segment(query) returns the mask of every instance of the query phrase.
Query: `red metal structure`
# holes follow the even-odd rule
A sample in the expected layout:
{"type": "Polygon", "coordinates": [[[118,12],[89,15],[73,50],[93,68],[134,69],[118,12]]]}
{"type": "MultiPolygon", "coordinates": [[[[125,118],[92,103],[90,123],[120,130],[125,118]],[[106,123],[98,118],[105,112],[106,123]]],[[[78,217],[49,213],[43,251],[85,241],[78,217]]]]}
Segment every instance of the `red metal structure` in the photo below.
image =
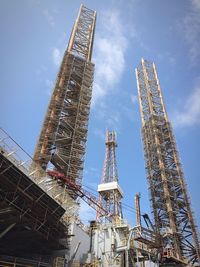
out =
{"type": "Polygon", "coordinates": [[[78,197],[79,197],[85,201],[89,206],[98,211],[101,215],[102,216],[107,216],[109,219],[109,212],[101,205],[96,197],[97,196],[95,196],[86,190],[81,187],[80,185],[75,183],[74,180],[73,180],[61,173],[57,171],[53,171],[49,170],[46,173],[54,179],[56,179],[58,180],[66,186],[69,190],[73,192],[73,196],[74,194],[78,197]]]}

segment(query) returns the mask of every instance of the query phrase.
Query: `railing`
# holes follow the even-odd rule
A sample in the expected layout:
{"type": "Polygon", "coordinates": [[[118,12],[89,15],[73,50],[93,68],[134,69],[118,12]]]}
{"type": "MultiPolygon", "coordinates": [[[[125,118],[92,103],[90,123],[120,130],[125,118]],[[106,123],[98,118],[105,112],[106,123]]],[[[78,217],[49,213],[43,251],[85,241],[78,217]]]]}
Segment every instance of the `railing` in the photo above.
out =
{"type": "MultiPolygon", "coordinates": [[[[56,180],[52,179],[37,163],[33,161],[32,157],[20,146],[0,127],[0,153],[7,159],[16,167],[32,180],[36,184],[47,194],[66,210],[68,210],[72,205],[73,200],[69,196],[65,187],[59,185],[56,180]]],[[[3,170],[4,173],[7,170],[3,170]]]]}
{"type": "Polygon", "coordinates": [[[150,230],[140,226],[137,226],[133,228],[133,236],[134,240],[139,241],[140,241],[145,244],[149,245],[151,247],[155,247],[153,248],[159,247],[159,240],[158,236],[154,232],[150,230]]]}
{"type": "Polygon", "coordinates": [[[114,223],[115,227],[129,227],[128,221],[126,219],[122,219],[118,217],[118,219],[117,217],[114,223]]]}

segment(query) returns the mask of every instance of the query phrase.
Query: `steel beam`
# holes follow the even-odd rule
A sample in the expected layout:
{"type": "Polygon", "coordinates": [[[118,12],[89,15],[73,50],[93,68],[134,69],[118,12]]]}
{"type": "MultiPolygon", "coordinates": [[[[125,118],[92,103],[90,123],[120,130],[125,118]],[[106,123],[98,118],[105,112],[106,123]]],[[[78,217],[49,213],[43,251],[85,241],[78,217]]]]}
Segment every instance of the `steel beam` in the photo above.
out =
{"type": "Polygon", "coordinates": [[[154,63],[142,59],[140,64],[136,71],[137,83],[142,123],[142,132],[147,175],[151,197],[151,201],[156,229],[164,238],[164,246],[172,249],[176,258],[183,260],[187,260],[189,264],[195,265],[200,263],[200,250],[197,232],[191,208],[183,172],[178,153],[175,140],[170,122],[169,122],[163,101],[160,85],[154,63]]]}
{"type": "Polygon", "coordinates": [[[91,61],[93,43],[96,19],[96,12],[89,9],[81,5],[78,17],[74,25],[68,47],[64,55],[56,81],[54,90],[52,94],[44,121],[34,154],[34,160],[45,170],[50,166],[63,173],[81,185],[87,135],[88,123],[94,71],[94,65],[91,61]]]}
{"type": "Polygon", "coordinates": [[[5,230],[0,233],[0,239],[13,228],[16,224],[17,223],[12,223],[14,224],[9,225],[5,230]]]}

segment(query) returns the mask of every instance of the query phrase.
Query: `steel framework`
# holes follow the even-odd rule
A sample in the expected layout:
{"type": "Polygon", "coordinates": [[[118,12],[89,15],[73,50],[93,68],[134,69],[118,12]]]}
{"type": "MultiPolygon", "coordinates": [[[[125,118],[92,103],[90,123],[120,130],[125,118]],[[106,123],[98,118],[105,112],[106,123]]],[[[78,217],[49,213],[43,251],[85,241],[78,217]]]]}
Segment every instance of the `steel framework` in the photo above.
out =
{"type": "Polygon", "coordinates": [[[0,129],[0,222],[0,255],[9,255],[22,257],[36,255],[51,254],[54,249],[64,249],[69,247],[69,236],[70,232],[67,221],[62,218],[67,209],[70,201],[67,190],[58,185],[58,183],[53,181],[37,164],[33,162],[31,158],[6,132],[0,129]]]}
{"type": "Polygon", "coordinates": [[[164,237],[164,241],[163,246],[172,248],[177,259],[186,260],[189,264],[196,265],[200,264],[200,250],[196,226],[195,225],[193,215],[191,210],[190,203],[183,172],[170,122],[168,120],[167,114],[164,105],[159,82],[155,66],[155,64],[142,59],[140,64],[136,70],[137,85],[138,89],[141,116],[142,120],[142,132],[147,175],[151,197],[151,201],[156,230],[164,237]]]}
{"type": "Polygon", "coordinates": [[[51,166],[81,184],[86,141],[91,98],[94,69],[94,65],[91,61],[93,43],[96,17],[96,12],[89,9],[81,5],[78,17],[74,25],[68,47],[64,55],[54,88],[46,114],[39,138],[34,153],[34,161],[40,165],[45,170],[51,166]]]}
{"type": "MultiPolygon", "coordinates": [[[[104,162],[103,172],[102,176],[101,183],[98,187],[99,196],[100,202],[103,207],[105,207],[113,221],[113,222],[118,219],[122,219],[122,209],[121,204],[122,192],[118,184],[118,175],[117,170],[116,157],[115,148],[117,147],[116,134],[115,132],[111,132],[107,131],[106,134],[106,150],[104,162]]],[[[97,213],[97,220],[101,220],[101,214],[98,210],[97,213]]],[[[106,220],[111,219],[107,217],[104,217],[106,220]]]]}
{"type": "Polygon", "coordinates": [[[95,210],[98,210],[102,217],[103,216],[107,216],[109,219],[109,213],[106,209],[106,208],[101,205],[95,195],[84,189],[78,184],[77,184],[72,180],[67,177],[63,174],[56,171],[47,171],[48,175],[55,179],[59,180],[62,183],[68,188],[74,192],[74,194],[81,198],[91,207],[95,210]]]}
{"type": "MultiPolygon", "coordinates": [[[[7,160],[11,162],[11,168],[13,164],[19,171],[24,173],[32,182],[32,186],[37,185],[50,197],[67,212],[72,215],[73,211],[68,210],[68,207],[74,203],[73,199],[69,197],[68,191],[66,188],[58,184],[57,181],[51,179],[38,163],[34,162],[30,155],[23,150],[4,130],[0,128],[0,152],[7,160]]],[[[9,170],[9,168],[3,171],[5,172],[9,170]]]]}

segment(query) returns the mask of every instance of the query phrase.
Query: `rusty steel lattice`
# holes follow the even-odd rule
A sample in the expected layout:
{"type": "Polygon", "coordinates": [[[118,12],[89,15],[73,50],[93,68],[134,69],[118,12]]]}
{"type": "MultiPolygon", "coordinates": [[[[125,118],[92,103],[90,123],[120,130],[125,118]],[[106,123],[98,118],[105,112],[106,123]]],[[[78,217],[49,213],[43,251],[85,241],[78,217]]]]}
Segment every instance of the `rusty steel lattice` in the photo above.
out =
{"type": "Polygon", "coordinates": [[[146,167],[152,206],[156,229],[164,238],[164,247],[171,247],[175,253],[176,257],[181,260],[185,260],[190,264],[194,266],[200,264],[200,250],[197,231],[191,209],[183,172],[171,126],[164,106],[161,90],[157,74],[155,64],[142,59],[141,63],[136,70],[136,74],[139,98],[142,123],[142,130],[146,167]]]}
{"type": "Polygon", "coordinates": [[[88,121],[90,109],[90,103],[91,99],[94,70],[94,64],[90,61],[92,53],[96,16],[96,12],[88,9],[82,5],[80,9],[78,17],[73,28],[68,47],[64,55],[55,85],[40,134],[34,154],[34,160],[45,170],[50,167],[52,167],[63,173],[70,178],[76,180],[77,183],[81,183],[83,166],[84,162],[85,146],[87,138],[88,121]]]}

